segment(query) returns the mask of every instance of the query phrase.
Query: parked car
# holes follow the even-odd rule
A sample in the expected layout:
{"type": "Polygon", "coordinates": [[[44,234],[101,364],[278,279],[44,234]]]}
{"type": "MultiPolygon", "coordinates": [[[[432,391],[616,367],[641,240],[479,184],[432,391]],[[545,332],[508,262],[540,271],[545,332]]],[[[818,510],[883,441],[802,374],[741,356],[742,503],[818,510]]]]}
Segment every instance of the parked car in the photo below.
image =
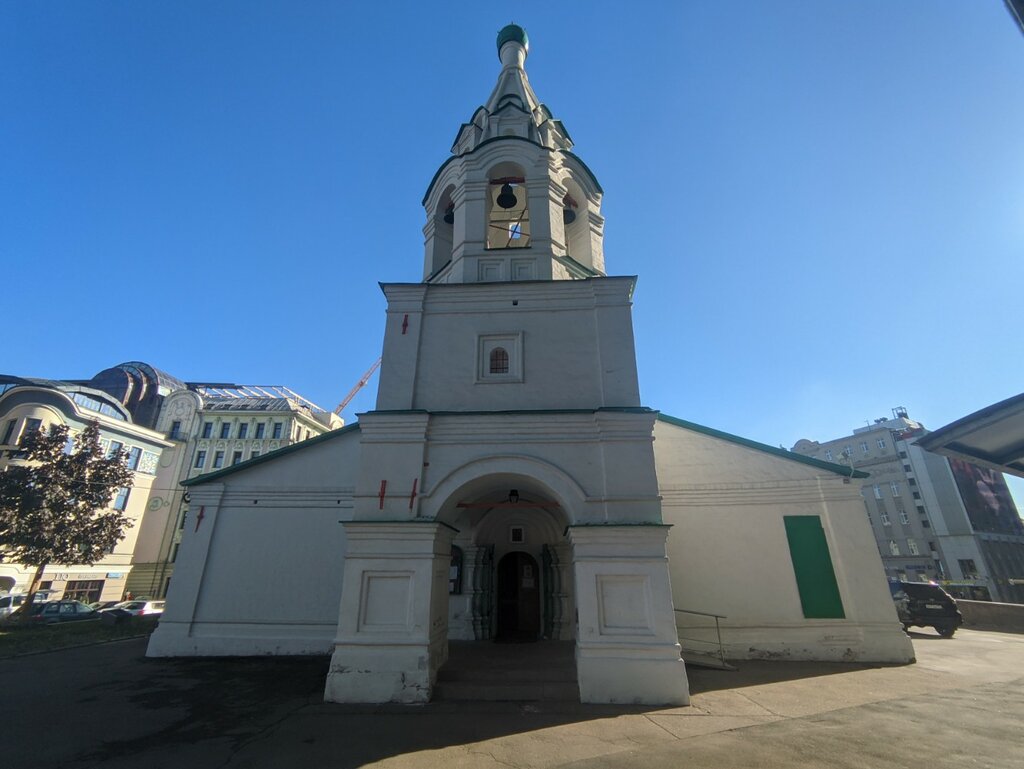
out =
{"type": "Polygon", "coordinates": [[[132,600],[118,603],[109,608],[101,610],[104,613],[112,613],[124,616],[139,616],[158,615],[163,613],[165,604],[162,600],[158,601],[140,600],[132,600]]]}
{"type": "Polygon", "coordinates": [[[962,615],[957,607],[955,599],[937,584],[897,581],[891,581],[890,587],[897,610],[897,614],[905,629],[913,626],[932,627],[943,637],[952,637],[957,629],[963,622],[962,615]]]}
{"type": "Polygon", "coordinates": [[[88,605],[96,611],[101,611],[105,609],[111,608],[115,606],[121,602],[119,601],[114,601],[101,601],[93,602],[88,605]]]}
{"type": "Polygon", "coordinates": [[[62,600],[60,601],[50,601],[39,604],[33,603],[28,619],[33,622],[48,624],[77,621],[97,620],[101,615],[83,602],[72,600],[62,600]]]}
{"type": "MultiPolygon", "coordinates": [[[[7,618],[23,605],[27,598],[27,594],[21,593],[15,594],[7,594],[0,596],[0,621],[7,618]]],[[[49,593],[44,591],[37,591],[34,602],[34,605],[46,602],[49,598],[49,593]]]]}

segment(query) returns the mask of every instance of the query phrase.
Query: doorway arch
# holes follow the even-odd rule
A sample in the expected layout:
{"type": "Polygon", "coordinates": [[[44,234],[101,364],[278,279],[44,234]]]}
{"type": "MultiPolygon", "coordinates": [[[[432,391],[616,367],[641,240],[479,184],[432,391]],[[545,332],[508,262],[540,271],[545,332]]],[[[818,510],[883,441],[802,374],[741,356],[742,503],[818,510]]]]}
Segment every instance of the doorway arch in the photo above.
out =
{"type": "Polygon", "coordinates": [[[511,551],[502,556],[497,565],[496,594],[496,618],[495,639],[500,642],[523,642],[538,640],[541,630],[541,605],[540,572],[537,562],[530,554],[523,551],[511,551]]]}

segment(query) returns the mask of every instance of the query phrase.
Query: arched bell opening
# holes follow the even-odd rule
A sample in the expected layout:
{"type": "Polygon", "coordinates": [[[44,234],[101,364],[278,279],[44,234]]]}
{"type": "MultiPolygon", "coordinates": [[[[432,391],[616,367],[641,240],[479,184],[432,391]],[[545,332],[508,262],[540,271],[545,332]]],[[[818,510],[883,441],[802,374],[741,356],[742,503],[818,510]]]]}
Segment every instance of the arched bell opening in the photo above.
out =
{"type": "Polygon", "coordinates": [[[523,168],[511,162],[502,162],[489,169],[488,176],[489,187],[486,202],[487,229],[486,244],[487,249],[524,248],[530,247],[531,233],[527,190],[525,186],[526,177],[523,168]]]}
{"type": "Polygon", "coordinates": [[[565,179],[562,183],[567,191],[562,201],[562,217],[565,239],[566,252],[571,257],[584,264],[588,264],[589,258],[588,238],[589,234],[588,211],[588,204],[586,195],[577,183],[571,179],[565,179]]]}
{"type": "Polygon", "coordinates": [[[456,206],[453,198],[455,190],[454,185],[449,185],[441,195],[432,216],[432,227],[428,227],[429,273],[433,274],[442,269],[446,264],[452,260],[454,244],[454,228],[456,217],[456,206]]]}

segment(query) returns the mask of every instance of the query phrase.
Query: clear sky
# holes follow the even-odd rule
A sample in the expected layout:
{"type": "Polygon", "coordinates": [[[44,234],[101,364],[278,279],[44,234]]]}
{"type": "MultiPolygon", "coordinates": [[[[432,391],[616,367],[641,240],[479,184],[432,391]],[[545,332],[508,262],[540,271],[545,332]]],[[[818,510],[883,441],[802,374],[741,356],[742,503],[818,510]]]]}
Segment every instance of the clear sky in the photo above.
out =
{"type": "MultiPolygon", "coordinates": [[[[376,282],[413,282],[422,278],[422,195],[463,122],[486,100],[498,74],[495,32],[510,20],[525,26],[532,42],[527,70],[537,95],[565,125],[604,189],[608,272],[638,275],[634,319],[643,402],[672,415],[773,445],[836,438],[900,405],[931,429],[1024,390],[1020,295],[1024,282],[1024,38],[1000,0],[783,0],[551,3],[163,2],[53,2],[0,4],[0,282],[4,296],[0,373],[82,379],[118,362],[142,359],[183,379],[285,385],[332,410],[380,354],[385,304],[376,282]]],[[[344,418],[374,407],[375,380],[352,403],[344,418]]]]}

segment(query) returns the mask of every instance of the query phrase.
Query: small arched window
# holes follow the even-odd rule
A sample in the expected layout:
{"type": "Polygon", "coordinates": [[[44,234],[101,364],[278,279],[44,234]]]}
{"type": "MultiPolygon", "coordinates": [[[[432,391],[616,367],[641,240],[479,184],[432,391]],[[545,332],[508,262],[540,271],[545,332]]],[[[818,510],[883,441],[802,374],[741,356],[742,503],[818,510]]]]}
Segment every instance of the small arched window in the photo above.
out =
{"type": "Polygon", "coordinates": [[[463,550],[457,546],[452,545],[451,550],[449,576],[449,594],[462,594],[463,550]]]}
{"type": "Polygon", "coordinates": [[[496,347],[490,352],[489,369],[489,373],[494,374],[505,374],[509,373],[509,354],[503,347],[496,347]]]}

